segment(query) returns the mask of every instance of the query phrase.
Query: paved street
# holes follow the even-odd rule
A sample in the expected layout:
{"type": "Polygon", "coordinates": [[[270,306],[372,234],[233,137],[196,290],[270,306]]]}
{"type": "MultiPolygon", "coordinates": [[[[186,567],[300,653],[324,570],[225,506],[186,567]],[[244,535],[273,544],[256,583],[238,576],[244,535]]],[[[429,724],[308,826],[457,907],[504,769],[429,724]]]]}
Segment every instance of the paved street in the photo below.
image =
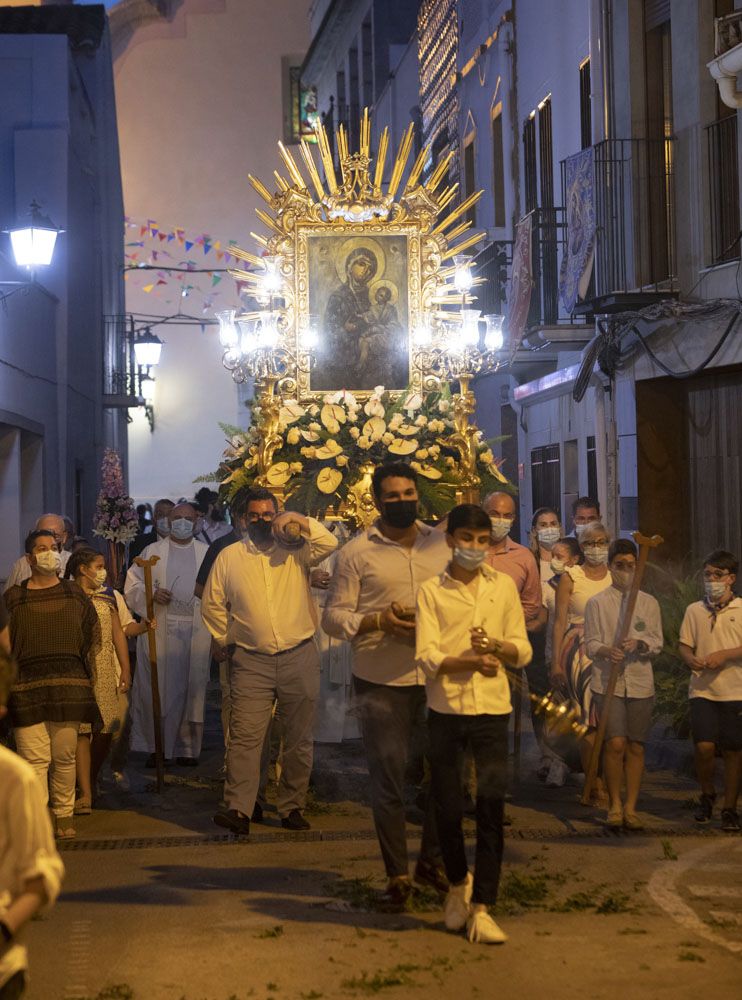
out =
{"type": "Polygon", "coordinates": [[[699,836],[691,820],[692,783],[665,770],[650,773],[641,805],[650,826],[645,835],[610,834],[599,815],[578,805],[578,785],[549,790],[534,780],[526,735],[522,784],[507,807],[510,815],[499,919],[512,938],[503,948],[478,947],[444,931],[437,901],[423,894],[408,914],[380,913],[374,893],[384,885],[365,794],[363,757],[357,744],[317,748],[316,792],[308,812],[313,828],[306,836],[283,832],[271,811],[247,844],[224,836],[209,820],[219,794],[215,711],[211,708],[208,734],[212,747],[195,775],[175,768],[162,798],[151,792],[152,773],[133,767],[131,794],[106,792],[106,808],[78,821],[78,841],[65,849],[66,889],[54,913],[31,928],[33,982],[29,1000],[71,1000],[80,997],[102,1000],[265,1000],[383,996],[571,997],[612,998],[617,996],[691,998],[710,991],[718,998],[738,998],[742,955],[742,840],[712,830],[699,836]]]}

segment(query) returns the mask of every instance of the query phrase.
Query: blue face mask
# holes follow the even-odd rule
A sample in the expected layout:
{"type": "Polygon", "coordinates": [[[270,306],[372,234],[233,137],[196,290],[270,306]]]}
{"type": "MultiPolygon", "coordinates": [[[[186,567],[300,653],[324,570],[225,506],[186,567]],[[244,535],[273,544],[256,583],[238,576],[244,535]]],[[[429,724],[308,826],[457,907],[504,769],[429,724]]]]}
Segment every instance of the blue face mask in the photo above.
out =
{"type": "Polygon", "coordinates": [[[185,518],[177,518],[172,522],[171,529],[171,535],[175,538],[181,540],[185,540],[192,537],[194,527],[191,521],[185,518]]]}
{"type": "Polygon", "coordinates": [[[474,549],[456,546],[453,551],[453,559],[456,564],[464,570],[473,571],[481,566],[488,552],[483,549],[474,549]]]}

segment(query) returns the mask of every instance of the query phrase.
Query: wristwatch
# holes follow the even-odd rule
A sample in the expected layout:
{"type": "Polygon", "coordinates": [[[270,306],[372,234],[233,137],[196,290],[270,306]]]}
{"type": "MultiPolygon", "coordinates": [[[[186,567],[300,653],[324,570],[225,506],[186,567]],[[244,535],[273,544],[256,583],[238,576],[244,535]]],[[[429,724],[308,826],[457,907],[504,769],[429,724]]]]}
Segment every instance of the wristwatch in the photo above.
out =
{"type": "Polygon", "coordinates": [[[9,945],[13,943],[14,936],[12,931],[4,920],[0,919],[0,935],[5,943],[5,944],[9,945]]]}

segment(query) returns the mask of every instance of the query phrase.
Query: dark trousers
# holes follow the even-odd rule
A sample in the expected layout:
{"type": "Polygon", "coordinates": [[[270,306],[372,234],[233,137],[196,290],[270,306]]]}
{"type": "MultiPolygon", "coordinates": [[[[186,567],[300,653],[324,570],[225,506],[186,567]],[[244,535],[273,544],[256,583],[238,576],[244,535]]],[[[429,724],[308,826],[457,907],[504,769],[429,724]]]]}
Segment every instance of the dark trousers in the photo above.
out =
{"type": "Polygon", "coordinates": [[[470,716],[442,714],[431,710],[428,715],[431,773],[431,786],[441,850],[448,880],[453,884],[463,882],[468,871],[463,832],[462,769],[465,748],[469,747],[473,755],[477,778],[476,811],[476,844],[473,895],[474,903],[493,905],[497,898],[503,850],[503,830],[504,798],[506,786],[508,715],[476,715],[470,716]]]}
{"type": "MultiPolygon", "coordinates": [[[[425,689],[423,685],[395,686],[375,684],[355,677],[354,688],[362,736],[369,769],[370,789],[374,822],[387,874],[390,878],[409,874],[405,816],[404,787],[405,772],[413,730],[421,708],[425,703],[425,689]]],[[[420,859],[433,864],[441,864],[432,798],[428,796],[421,836],[420,859]]]]}
{"type": "Polygon", "coordinates": [[[22,970],[11,977],[0,989],[0,1000],[18,1000],[25,994],[25,973],[22,970]]]}

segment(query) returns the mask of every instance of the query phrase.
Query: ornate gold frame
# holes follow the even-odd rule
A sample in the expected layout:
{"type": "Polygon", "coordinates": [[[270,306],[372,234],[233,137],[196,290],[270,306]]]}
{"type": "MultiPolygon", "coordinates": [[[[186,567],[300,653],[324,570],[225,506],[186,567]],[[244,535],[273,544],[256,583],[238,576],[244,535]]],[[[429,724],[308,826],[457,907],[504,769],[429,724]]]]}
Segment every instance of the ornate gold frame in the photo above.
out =
{"type": "MultiPolygon", "coordinates": [[[[279,395],[307,401],[318,396],[310,391],[311,358],[300,347],[300,333],[309,316],[309,275],[307,235],[385,235],[402,234],[408,236],[408,340],[410,355],[410,381],[413,389],[424,390],[429,373],[414,348],[412,336],[426,314],[441,315],[440,310],[460,304],[460,299],[446,282],[454,269],[445,263],[482,240],[484,233],[469,233],[472,224],[465,216],[483,192],[472,193],[438,222],[438,218],[457,196],[458,184],[441,188],[452,154],[440,161],[423,184],[420,180],[430,156],[430,146],[421,150],[403,181],[414,144],[413,124],[407,127],[388,173],[386,164],[390,141],[388,126],[381,134],[373,168],[371,154],[371,127],[367,108],[361,118],[359,152],[350,153],[347,134],[342,124],[334,135],[341,170],[338,178],[327,134],[323,126],[316,130],[322,177],[311,146],[304,140],[299,146],[308,184],[292,152],[279,142],[277,147],[289,177],[274,171],[276,190],[272,192],[251,174],[248,179],[270,209],[257,209],[257,216],[268,231],[268,236],[251,233],[263,254],[280,259],[280,272],[284,286],[281,297],[282,358],[286,371],[274,381],[279,395]]],[[[230,252],[253,269],[231,268],[232,277],[258,292],[265,269],[265,258],[232,245],[230,252]]],[[[363,399],[370,391],[353,393],[363,399]]]]}

